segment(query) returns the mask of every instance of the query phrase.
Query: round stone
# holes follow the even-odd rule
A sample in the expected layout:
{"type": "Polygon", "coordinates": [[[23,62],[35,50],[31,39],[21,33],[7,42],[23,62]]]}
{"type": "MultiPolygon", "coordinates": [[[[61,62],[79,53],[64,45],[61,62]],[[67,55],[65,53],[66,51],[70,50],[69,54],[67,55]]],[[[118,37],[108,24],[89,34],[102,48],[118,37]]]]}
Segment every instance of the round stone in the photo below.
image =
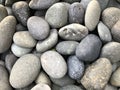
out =
{"type": "Polygon", "coordinates": [[[79,43],[75,41],[61,41],[63,42],[59,42],[56,47],[56,50],[61,54],[66,55],[70,55],[75,54],[76,47],[80,44],[79,43]]]}
{"type": "Polygon", "coordinates": [[[67,75],[65,75],[65,76],[59,79],[51,78],[50,76],[51,81],[56,85],[60,86],[60,87],[72,84],[76,83],[74,82],[76,81],[72,79],[67,75]]]}
{"type": "Polygon", "coordinates": [[[0,4],[0,23],[8,14],[8,13],[6,9],[3,5],[0,4]]]}
{"type": "Polygon", "coordinates": [[[109,28],[100,21],[98,25],[98,33],[100,37],[101,40],[105,43],[110,42],[112,39],[111,33],[109,29],[109,28]]]}
{"type": "Polygon", "coordinates": [[[30,8],[39,10],[40,9],[47,9],[55,3],[56,3],[60,0],[31,0],[29,4],[30,8]]]}
{"type": "Polygon", "coordinates": [[[120,54],[119,56],[120,52],[120,43],[116,42],[110,42],[105,45],[103,47],[101,51],[101,57],[103,57],[107,58],[113,63],[120,61],[120,54]]]}
{"type": "Polygon", "coordinates": [[[120,9],[115,7],[108,7],[110,8],[106,8],[102,13],[102,20],[104,24],[108,26],[109,29],[111,29],[116,23],[120,18],[120,9]]]}
{"type": "Polygon", "coordinates": [[[59,36],[64,39],[67,40],[71,40],[76,41],[74,40],[79,41],[82,39],[86,36],[88,35],[88,29],[84,26],[80,24],[72,23],[74,24],[70,24],[61,28],[59,31],[59,36]]]}
{"type": "Polygon", "coordinates": [[[20,32],[16,32],[13,37],[13,40],[15,44],[21,47],[30,48],[34,47],[35,46],[37,42],[36,41],[31,35],[28,31],[18,31],[20,32]]]}
{"type": "Polygon", "coordinates": [[[72,4],[71,5],[69,9],[69,23],[83,23],[84,19],[85,10],[84,9],[82,5],[83,4],[78,3],[80,2],[76,2],[72,4]]]}
{"type": "Polygon", "coordinates": [[[84,68],[85,70],[84,63],[83,62],[79,60],[76,56],[70,56],[68,59],[67,63],[68,67],[68,74],[72,79],[76,79],[76,80],[81,78],[84,73],[84,68]]]}
{"type": "Polygon", "coordinates": [[[55,78],[60,78],[64,77],[67,71],[67,65],[64,59],[60,54],[55,51],[48,51],[46,52],[41,55],[41,59],[42,67],[44,70],[50,77],[55,78]]]}
{"type": "Polygon", "coordinates": [[[85,17],[85,25],[88,29],[89,31],[93,31],[96,27],[98,23],[100,18],[101,10],[99,3],[97,0],[92,0],[88,5],[86,10],[85,17]],[[96,12],[96,13],[95,14],[95,12],[96,12]]]}
{"type": "Polygon", "coordinates": [[[62,90],[84,90],[78,86],[74,85],[68,85],[66,86],[65,86],[59,89],[62,90]]]}
{"type": "Polygon", "coordinates": [[[36,44],[36,48],[37,52],[40,52],[41,53],[46,51],[50,49],[57,44],[58,40],[58,31],[56,29],[52,29],[50,32],[50,34],[46,39],[42,41],[38,41],[37,46],[36,44]]]}
{"type": "Polygon", "coordinates": [[[113,38],[115,41],[120,42],[120,20],[112,27],[111,31],[113,38]]]}
{"type": "Polygon", "coordinates": [[[87,61],[93,61],[97,59],[99,55],[102,45],[102,43],[98,36],[97,36],[93,34],[90,34],[84,38],[77,47],[76,50],[76,55],[80,60],[87,61]]]}
{"type": "Polygon", "coordinates": [[[27,54],[23,56],[18,59],[14,65],[10,74],[10,84],[15,88],[21,88],[25,87],[29,85],[35,80],[39,73],[41,67],[39,58],[36,56],[32,54],[27,54]]]}
{"type": "Polygon", "coordinates": [[[27,26],[27,21],[30,15],[29,5],[24,1],[19,1],[15,3],[14,3],[12,7],[12,10],[18,21],[21,23],[25,26],[27,26]]]}
{"type": "Polygon", "coordinates": [[[27,22],[28,29],[30,33],[33,37],[34,38],[38,40],[42,40],[48,37],[50,29],[49,24],[42,18],[37,16],[33,16],[29,18],[27,22]]]}
{"type": "Polygon", "coordinates": [[[17,45],[13,43],[11,47],[11,50],[15,56],[20,57],[30,52],[31,52],[32,49],[28,48],[24,48],[17,45]]]}
{"type": "Polygon", "coordinates": [[[84,75],[81,80],[82,85],[88,90],[103,90],[103,89],[105,86],[107,84],[112,72],[112,65],[108,59],[106,58],[101,58],[99,59],[90,65],[86,70],[84,75]]]}
{"type": "Polygon", "coordinates": [[[6,51],[10,48],[12,42],[12,38],[15,31],[16,21],[15,17],[13,16],[8,16],[4,18],[0,23],[0,43],[1,41],[0,46],[0,53],[2,53],[6,51]]]}
{"type": "Polygon", "coordinates": [[[104,89],[105,90],[118,90],[117,87],[115,87],[109,84],[107,84],[104,89]]]}
{"type": "Polygon", "coordinates": [[[120,76],[119,78],[120,72],[120,66],[113,74],[111,77],[111,80],[110,81],[113,86],[120,87],[120,76]]]}
{"type": "Polygon", "coordinates": [[[55,28],[59,28],[67,24],[67,19],[68,21],[67,17],[68,19],[68,9],[65,3],[57,3],[55,4],[54,4],[48,9],[46,13],[45,18],[50,25],[51,25],[51,27],[55,28]]]}
{"type": "Polygon", "coordinates": [[[43,84],[41,83],[39,84],[38,84],[31,89],[32,90],[51,90],[50,86],[46,85],[48,84],[43,84]]]}

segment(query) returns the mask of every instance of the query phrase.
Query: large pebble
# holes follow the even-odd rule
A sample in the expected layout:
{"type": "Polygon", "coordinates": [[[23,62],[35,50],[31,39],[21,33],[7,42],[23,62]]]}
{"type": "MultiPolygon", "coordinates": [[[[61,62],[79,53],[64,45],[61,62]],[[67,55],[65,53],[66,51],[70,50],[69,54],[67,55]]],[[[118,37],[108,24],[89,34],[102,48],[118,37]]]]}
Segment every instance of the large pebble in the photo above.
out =
{"type": "Polygon", "coordinates": [[[59,90],[81,90],[83,89],[78,86],[74,85],[68,85],[63,87],[59,90]]]}
{"type": "Polygon", "coordinates": [[[47,9],[55,3],[56,3],[60,0],[31,0],[29,4],[30,8],[39,10],[42,9],[47,9]]]}
{"type": "Polygon", "coordinates": [[[120,9],[115,7],[108,7],[110,8],[106,8],[102,13],[102,19],[103,23],[107,25],[109,28],[110,29],[113,27],[120,18],[120,9]]]}
{"type": "Polygon", "coordinates": [[[120,20],[112,27],[111,31],[113,38],[115,41],[120,42],[120,20]]]}
{"type": "Polygon", "coordinates": [[[19,46],[15,44],[12,44],[11,49],[11,50],[15,56],[20,57],[30,52],[32,49],[28,48],[24,48],[19,46]]]}
{"type": "Polygon", "coordinates": [[[61,86],[71,85],[69,84],[74,84],[75,82],[76,81],[72,79],[67,75],[63,76],[65,77],[59,79],[51,78],[50,78],[53,83],[57,85],[63,87],[61,86]]]}
{"type": "Polygon", "coordinates": [[[37,42],[36,41],[31,35],[28,31],[18,31],[20,32],[16,32],[13,37],[13,40],[15,44],[21,47],[30,48],[34,47],[35,46],[37,42]]]}
{"type": "Polygon", "coordinates": [[[12,7],[13,12],[19,22],[20,22],[25,26],[27,26],[27,21],[30,15],[29,5],[24,1],[19,1],[15,3],[14,3],[12,7]]]}
{"type": "Polygon", "coordinates": [[[46,39],[42,41],[38,41],[37,46],[36,44],[36,48],[37,52],[40,52],[41,53],[46,51],[50,49],[54,46],[55,46],[58,41],[58,31],[56,29],[52,29],[50,32],[50,34],[46,39]]]}
{"type": "Polygon", "coordinates": [[[48,51],[44,53],[41,55],[41,60],[42,66],[44,70],[50,77],[55,78],[60,78],[64,77],[67,71],[67,65],[64,59],[60,54],[55,51],[48,51]]]}
{"type": "Polygon", "coordinates": [[[37,84],[41,84],[40,83],[49,85],[50,86],[51,86],[51,82],[50,79],[45,72],[41,71],[43,72],[40,72],[40,73],[35,81],[37,84]]]}
{"type": "Polygon", "coordinates": [[[71,5],[69,9],[69,23],[83,23],[84,19],[84,15],[85,11],[83,7],[83,5],[78,2],[76,2],[72,4],[71,5]]]}
{"type": "Polygon", "coordinates": [[[32,90],[51,90],[50,86],[46,85],[48,84],[44,84],[40,83],[42,84],[38,84],[31,89],[32,90]]]}
{"type": "Polygon", "coordinates": [[[84,26],[80,24],[72,23],[74,24],[70,24],[61,28],[59,31],[59,36],[64,39],[67,40],[75,40],[79,41],[84,38],[84,37],[88,35],[88,29],[84,26]]]}
{"type": "Polygon", "coordinates": [[[0,64],[0,89],[3,90],[12,90],[12,88],[9,83],[9,78],[7,70],[2,66],[0,64]]]}
{"type": "Polygon", "coordinates": [[[108,27],[101,22],[99,22],[98,27],[98,33],[101,39],[104,43],[109,42],[112,40],[111,32],[110,31],[108,27]]]}
{"type": "Polygon", "coordinates": [[[99,59],[88,67],[86,70],[84,75],[82,79],[81,80],[82,85],[88,90],[103,90],[103,89],[105,86],[107,84],[112,72],[112,65],[108,59],[106,58],[101,58],[99,59]]]}
{"type": "Polygon", "coordinates": [[[15,31],[16,21],[15,17],[13,16],[8,16],[4,18],[0,23],[0,43],[1,41],[0,46],[0,53],[2,53],[6,51],[10,48],[12,42],[12,38],[15,31]]]}
{"type": "Polygon", "coordinates": [[[99,3],[97,0],[92,0],[88,5],[86,10],[85,17],[85,25],[88,29],[89,31],[93,31],[96,27],[98,23],[100,18],[101,10],[99,3]]]}
{"type": "Polygon", "coordinates": [[[117,87],[115,87],[109,84],[107,84],[104,89],[105,90],[118,90],[117,87]]]}
{"type": "Polygon", "coordinates": [[[5,65],[8,71],[11,72],[11,70],[17,59],[17,57],[13,54],[8,54],[7,56],[6,54],[5,61],[5,65]]]}
{"type": "Polygon", "coordinates": [[[102,43],[98,36],[97,36],[93,34],[90,34],[84,38],[77,47],[76,50],[76,55],[80,60],[87,61],[94,61],[99,55],[102,45],[102,43]]]}
{"type": "Polygon", "coordinates": [[[29,18],[27,22],[28,29],[30,33],[34,38],[38,40],[42,40],[48,37],[50,29],[49,24],[42,18],[37,16],[33,16],[29,18]]]}
{"type": "Polygon", "coordinates": [[[36,78],[39,73],[41,67],[39,58],[36,56],[32,54],[27,54],[25,55],[21,57],[20,57],[14,65],[10,74],[10,84],[15,88],[22,88],[27,86],[31,84],[36,78]]]}
{"type": "Polygon", "coordinates": [[[120,43],[116,42],[110,42],[105,45],[103,47],[101,51],[101,57],[103,57],[107,58],[113,63],[120,61],[120,54],[119,56],[120,52],[120,43]]]}
{"type": "Polygon", "coordinates": [[[66,55],[70,55],[75,54],[76,47],[80,44],[79,43],[75,41],[61,41],[63,42],[59,42],[56,47],[56,50],[61,54],[66,55]]]}
{"type": "Polygon", "coordinates": [[[45,18],[50,25],[54,28],[59,28],[67,24],[68,16],[68,8],[65,3],[58,3],[54,4],[48,9],[46,13],[45,18]]]}
{"type": "Polygon", "coordinates": [[[72,79],[76,79],[76,80],[81,78],[84,73],[84,68],[85,70],[84,63],[83,62],[79,60],[76,56],[70,56],[68,59],[67,63],[68,65],[68,74],[72,79]]]}
{"type": "Polygon", "coordinates": [[[6,8],[2,5],[0,3],[0,23],[8,14],[6,8]]]}
{"type": "Polygon", "coordinates": [[[110,81],[113,86],[120,87],[120,76],[119,78],[120,72],[120,66],[113,74],[111,77],[111,80],[110,81]]]}

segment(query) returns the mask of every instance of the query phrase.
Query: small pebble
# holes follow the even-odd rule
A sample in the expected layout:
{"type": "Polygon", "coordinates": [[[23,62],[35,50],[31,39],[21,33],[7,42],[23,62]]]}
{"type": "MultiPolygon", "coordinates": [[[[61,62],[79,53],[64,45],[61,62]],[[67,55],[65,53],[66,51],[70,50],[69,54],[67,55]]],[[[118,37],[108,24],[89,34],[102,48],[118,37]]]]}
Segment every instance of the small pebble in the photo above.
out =
{"type": "Polygon", "coordinates": [[[46,9],[44,10],[37,10],[34,14],[34,16],[44,17],[46,13],[47,10],[46,9]]]}
{"type": "Polygon", "coordinates": [[[5,66],[5,62],[1,60],[0,61],[0,65],[4,67],[5,66]]]}
{"type": "Polygon", "coordinates": [[[58,86],[54,84],[52,86],[52,90],[60,90],[60,86],[58,86]]]}
{"type": "Polygon", "coordinates": [[[13,12],[11,7],[5,7],[7,11],[8,15],[13,15],[13,12]]]}
{"type": "Polygon", "coordinates": [[[63,87],[59,90],[84,90],[78,86],[74,85],[68,85],[63,87]]]}
{"type": "Polygon", "coordinates": [[[26,31],[28,29],[20,23],[16,25],[16,31],[26,31]]]}
{"type": "Polygon", "coordinates": [[[104,89],[105,90],[119,90],[117,88],[109,84],[107,84],[104,89]]]}
{"type": "Polygon", "coordinates": [[[41,55],[41,61],[42,67],[44,70],[50,77],[55,78],[60,78],[64,77],[67,71],[67,65],[64,59],[58,52],[54,51],[48,51],[44,53],[41,55]]]}
{"type": "Polygon", "coordinates": [[[70,3],[71,4],[75,2],[80,2],[80,0],[61,0],[64,2],[70,3]]]}

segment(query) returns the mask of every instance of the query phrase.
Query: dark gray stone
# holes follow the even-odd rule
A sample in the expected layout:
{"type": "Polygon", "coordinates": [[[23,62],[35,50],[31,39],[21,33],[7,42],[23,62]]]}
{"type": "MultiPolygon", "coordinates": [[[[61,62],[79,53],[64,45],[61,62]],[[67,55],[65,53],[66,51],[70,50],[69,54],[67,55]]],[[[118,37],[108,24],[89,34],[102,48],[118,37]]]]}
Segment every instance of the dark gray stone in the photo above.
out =
{"type": "Polygon", "coordinates": [[[20,23],[16,25],[16,31],[26,31],[28,29],[20,23]]]}
{"type": "Polygon", "coordinates": [[[97,59],[99,55],[102,45],[102,43],[98,36],[97,36],[93,34],[90,34],[84,38],[80,43],[76,49],[76,56],[81,60],[86,61],[90,62],[88,61],[93,61],[97,59]]]}
{"type": "Polygon", "coordinates": [[[77,80],[81,78],[84,73],[84,68],[85,70],[84,63],[83,62],[79,60],[76,56],[70,56],[68,59],[67,63],[68,67],[68,74],[72,79],[76,79],[77,80]]]}
{"type": "Polygon", "coordinates": [[[64,2],[70,3],[71,4],[75,2],[80,2],[82,0],[61,0],[64,2]]]}
{"type": "Polygon", "coordinates": [[[45,16],[47,10],[46,9],[44,10],[38,10],[33,14],[36,16],[42,17],[45,16]]]}

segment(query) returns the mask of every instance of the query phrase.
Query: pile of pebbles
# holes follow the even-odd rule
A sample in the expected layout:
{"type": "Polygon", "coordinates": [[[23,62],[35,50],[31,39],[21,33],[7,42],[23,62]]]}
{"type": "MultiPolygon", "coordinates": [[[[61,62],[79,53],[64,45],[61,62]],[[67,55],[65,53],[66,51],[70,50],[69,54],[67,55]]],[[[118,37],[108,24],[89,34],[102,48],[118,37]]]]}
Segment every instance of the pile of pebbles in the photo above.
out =
{"type": "Polygon", "coordinates": [[[0,0],[0,90],[120,90],[120,28],[120,0],[0,0]]]}

